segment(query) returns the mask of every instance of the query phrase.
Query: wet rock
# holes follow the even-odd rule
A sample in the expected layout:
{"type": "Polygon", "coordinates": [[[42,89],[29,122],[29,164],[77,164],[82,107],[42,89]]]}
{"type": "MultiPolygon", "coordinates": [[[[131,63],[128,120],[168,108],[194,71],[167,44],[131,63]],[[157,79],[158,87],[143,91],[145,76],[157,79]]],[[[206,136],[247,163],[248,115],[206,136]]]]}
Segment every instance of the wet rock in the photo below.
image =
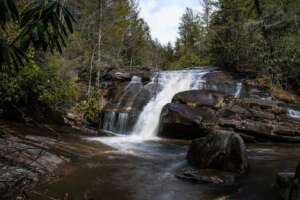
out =
{"type": "Polygon", "coordinates": [[[201,170],[189,167],[188,167],[181,169],[176,173],[176,177],[186,180],[195,182],[204,183],[209,183],[226,185],[235,183],[236,180],[239,175],[235,173],[221,171],[217,170],[209,169],[203,169],[201,170]]]}
{"type": "Polygon", "coordinates": [[[146,85],[143,88],[136,97],[133,103],[133,105],[132,107],[137,110],[142,111],[144,107],[151,99],[157,95],[157,93],[161,91],[162,87],[161,85],[157,84],[150,83],[146,85]]]}
{"type": "Polygon", "coordinates": [[[272,97],[270,92],[259,89],[258,88],[249,86],[246,83],[243,95],[243,97],[247,98],[251,98],[272,100],[272,97]]]}
{"type": "Polygon", "coordinates": [[[276,181],[276,187],[278,192],[283,200],[300,200],[300,161],[299,163],[295,173],[286,172],[282,173],[278,173],[276,181]]]}
{"type": "Polygon", "coordinates": [[[3,163],[0,163],[0,181],[1,179],[0,186],[0,195],[3,199],[7,198],[11,195],[9,191],[15,191],[29,184],[38,180],[39,179],[37,174],[27,169],[21,167],[9,166],[3,163]]]}
{"type": "MultiPolygon", "coordinates": [[[[46,180],[58,167],[61,164],[66,161],[61,157],[52,153],[50,153],[50,149],[48,145],[43,145],[42,137],[36,137],[36,141],[34,142],[28,138],[22,138],[9,136],[4,138],[0,138],[0,182],[0,196],[3,198],[9,198],[16,191],[21,190],[34,184],[41,180],[46,180]]],[[[49,144],[51,144],[51,139],[47,138],[44,138],[44,141],[49,139],[49,144]]]]}
{"type": "Polygon", "coordinates": [[[274,134],[278,135],[287,136],[300,136],[300,129],[297,128],[290,123],[279,123],[275,128],[274,130],[274,134]]]}
{"type": "Polygon", "coordinates": [[[246,152],[246,148],[242,138],[237,134],[230,133],[226,132],[220,132],[211,134],[202,139],[197,139],[193,141],[188,151],[187,158],[190,164],[195,167],[199,169],[213,169],[227,172],[231,172],[239,174],[242,174],[246,172],[248,168],[248,161],[246,152]]]}
{"type": "Polygon", "coordinates": [[[194,108],[206,106],[209,107],[221,107],[223,103],[224,99],[224,95],[220,93],[208,91],[206,90],[193,90],[191,91],[187,91],[176,94],[172,101],[174,103],[178,103],[187,105],[194,108]]]}
{"type": "Polygon", "coordinates": [[[132,67],[134,68],[129,67],[125,67],[123,68],[114,68],[107,72],[103,78],[102,80],[108,81],[123,82],[129,82],[133,76],[137,76],[141,77],[143,82],[151,81],[150,80],[152,75],[152,73],[149,68],[143,67],[132,67]]]}
{"type": "Polygon", "coordinates": [[[113,74],[113,79],[123,81],[130,81],[131,79],[131,75],[130,73],[122,72],[117,72],[113,74]]]}
{"type": "Polygon", "coordinates": [[[279,102],[274,101],[270,100],[261,99],[251,98],[242,98],[244,99],[239,99],[235,101],[236,104],[249,108],[251,108],[269,111],[274,112],[278,111],[279,112],[286,112],[286,110],[279,106],[279,102]]]}
{"type": "Polygon", "coordinates": [[[192,139],[204,136],[210,132],[214,127],[216,123],[216,117],[215,113],[212,109],[208,108],[193,108],[186,105],[180,104],[176,104],[172,103],[168,104],[163,108],[160,119],[159,132],[159,136],[165,137],[183,139],[181,138],[188,139],[192,139]]]}
{"type": "Polygon", "coordinates": [[[247,141],[259,141],[263,142],[267,141],[278,142],[300,142],[300,122],[296,119],[289,117],[288,109],[286,105],[276,101],[264,99],[242,98],[238,99],[227,96],[225,97],[221,94],[205,90],[203,91],[188,91],[177,94],[174,98],[172,104],[166,106],[161,115],[160,135],[168,137],[172,137],[188,139],[193,139],[193,137],[184,137],[191,134],[196,137],[200,137],[216,130],[230,131],[241,135],[247,141]],[[200,107],[203,110],[199,111],[200,107]],[[205,134],[198,134],[201,132],[205,134]],[[210,118],[212,120],[206,120],[210,118]]]}
{"type": "Polygon", "coordinates": [[[225,105],[217,111],[218,119],[218,128],[222,130],[229,130],[241,134],[247,135],[255,138],[260,141],[287,142],[300,142],[300,124],[296,120],[292,120],[288,118],[288,111],[286,107],[277,102],[269,100],[255,99],[243,98],[245,99],[235,99],[225,105]]]}

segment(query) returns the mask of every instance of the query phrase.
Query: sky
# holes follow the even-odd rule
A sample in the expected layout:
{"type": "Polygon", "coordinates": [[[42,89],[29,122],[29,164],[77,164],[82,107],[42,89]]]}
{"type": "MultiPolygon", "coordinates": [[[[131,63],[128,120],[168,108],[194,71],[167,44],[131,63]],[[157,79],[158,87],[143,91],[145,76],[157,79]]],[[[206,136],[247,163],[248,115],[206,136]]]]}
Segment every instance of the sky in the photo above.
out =
{"type": "Polygon", "coordinates": [[[166,44],[170,42],[174,44],[178,35],[178,28],[180,21],[181,16],[184,14],[186,7],[188,7],[197,10],[201,11],[200,0],[140,0],[139,3],[140,11],[140,15],[149,25],[151,30],[151,34],[154,39],[157,38],[162,44],[166,44]]]}

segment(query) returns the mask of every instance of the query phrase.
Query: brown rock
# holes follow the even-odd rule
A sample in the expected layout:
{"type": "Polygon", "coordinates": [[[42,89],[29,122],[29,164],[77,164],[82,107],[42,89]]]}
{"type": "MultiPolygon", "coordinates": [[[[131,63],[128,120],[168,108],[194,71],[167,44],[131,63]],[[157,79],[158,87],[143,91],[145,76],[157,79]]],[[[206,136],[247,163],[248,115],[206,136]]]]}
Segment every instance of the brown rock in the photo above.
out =
{"type": "Polygon", "coordinates": [[[206,90],[190,90],[192,91],[187,91],[176,94],[172,102],[175,103],[179,103],[187,105],[191,107],[199,107],[203,106],[212,107],[218,107],[222,106],[224,99],[224,95],[220,93],[208,91],[206,90]]]}
{"type": "Polygon", "coordinates": [[[173,138],[177,138],[192,139],[203,136],[210,132],[216,124],[217,119],[215,113],[212,109],[206,108],[193,108],[186,105],[180,104],[176,104],[172,103],[166,105],[161,113],[159,131],[159,136],[173,138]]]}

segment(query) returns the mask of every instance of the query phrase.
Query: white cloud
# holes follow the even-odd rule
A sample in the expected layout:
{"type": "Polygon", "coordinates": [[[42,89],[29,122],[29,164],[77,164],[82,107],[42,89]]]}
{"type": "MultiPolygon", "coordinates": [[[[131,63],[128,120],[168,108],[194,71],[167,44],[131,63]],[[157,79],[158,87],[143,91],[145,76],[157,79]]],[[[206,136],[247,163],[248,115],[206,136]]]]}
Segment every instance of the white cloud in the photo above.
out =
{"type": "Polygon", "coordinates": [[[140,6],[141,10],[140,15],[146,21],[150,27],[153,38],[157,38],[161,43],[166,44],[170,42],[174,44],[178,35],[178,26],[180,22],[181,17],[185,11],[186,7],[189,7],[194,9],[200,11],[201,7],[200,6],[199,0],[140,0],[140,6]]]}

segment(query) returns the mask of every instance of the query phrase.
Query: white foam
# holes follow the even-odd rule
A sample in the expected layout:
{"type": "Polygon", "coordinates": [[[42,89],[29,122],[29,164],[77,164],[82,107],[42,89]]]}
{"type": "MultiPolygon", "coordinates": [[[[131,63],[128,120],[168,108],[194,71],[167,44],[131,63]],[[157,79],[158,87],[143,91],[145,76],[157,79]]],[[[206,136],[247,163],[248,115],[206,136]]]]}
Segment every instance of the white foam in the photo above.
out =
{"type": "Polygon", "coordinates": [[[152,80],[152,82],[156,82],[163,86],[162,90],[153,98],[150,101],[144,108],[139,117],[134,127],[132,134],[138,136],[142,137],[143,139],[152,138],[156,136],[158,131],[160,116],[162,110],[165,105],[171,102],[174,95],[180,92],[195,89],[200,89],[205,81],[203,80],[203,76],[209,72],[208,70],[182,70],[180,71],[168,71],[157,73],[152,80]]]}
{"type": "Polygon", "coordinates": [[[292,109],[289,108],[288,111],[288,116],[295,119],[300,120],[300,111],[292,109]]]}

